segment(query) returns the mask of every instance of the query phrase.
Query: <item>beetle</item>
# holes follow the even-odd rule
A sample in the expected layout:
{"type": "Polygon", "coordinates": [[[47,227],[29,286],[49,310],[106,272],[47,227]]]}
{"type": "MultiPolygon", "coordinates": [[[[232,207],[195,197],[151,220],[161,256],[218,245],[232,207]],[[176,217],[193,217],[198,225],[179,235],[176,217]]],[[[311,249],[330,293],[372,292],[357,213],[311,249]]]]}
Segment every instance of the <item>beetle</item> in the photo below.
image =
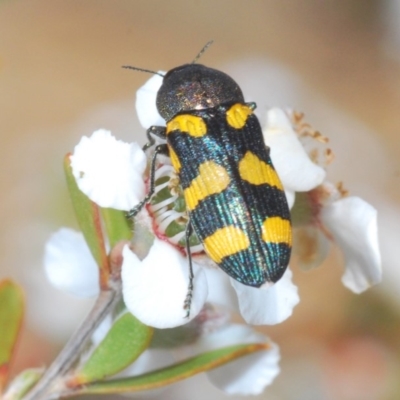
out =
{"type": "MultiPolygon", "coordinates": [[[[154,135],[165,141],[155,147],[150,168],[150,187],[147,196],[127,215],[132,218],[150,201],[155,189],[155,176],[156,161],[159,154],[169,155],[183,192],[189,219],[186,231],[186,248],[189,261],[190,279],[187,297],[183,304],[189,316],[193,284],[193,274],[189,238],[194,230],[209,257],[232,278],[245,285],[256,288],[277,282],[286,270],[290,258],[292,241],[290,213],[283,187],[271,161],[269,148],[265,145],[260,124],[254,113],[256,106],[254,102],[246,103],[239,85],[228,75],[221,71],[195,63],[208,45],[207,44],[191,64],[185,64],[172,69],[165,74],[156,98],[157,109],[166,122],[166,127],[152,126],[147,131],[148,142],[144,148],[148,148],[155,144],[154,135]]],[[[126,67],[149,72],[155,72],[134,67],[126,67]]]]}

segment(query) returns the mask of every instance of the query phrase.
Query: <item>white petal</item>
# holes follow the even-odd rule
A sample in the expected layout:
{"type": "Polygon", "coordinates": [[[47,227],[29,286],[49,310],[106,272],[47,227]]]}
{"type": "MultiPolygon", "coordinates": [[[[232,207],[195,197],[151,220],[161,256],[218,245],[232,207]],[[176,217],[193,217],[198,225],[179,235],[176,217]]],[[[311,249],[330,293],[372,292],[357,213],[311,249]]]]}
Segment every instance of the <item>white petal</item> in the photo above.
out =
{"type": "Polygon", "coordinates": [[[324,170],[319,166],[312,162],[300,142],[297,135],[293,130],[291,123],[284,111],[277,108],[273,108],[267,112],[267,124],[263,131],[265,143],[271,148],[271,159],[285,189],[289,189],[293,191],[308,191],[314,188],[323,182],[326,174],[324,170]]]}
{"type": "Polygon", "coordinates": [[[380,282],[382,277],[381,260],[378,242],[377,225],[377,210],[360,198],[356,197],[349,197],[337,201],[323,208],[321,214],[322,221],[333,236],[335,240],[341,248],[344,254],[346,270],[342,278],[343,284],[355,293],[360,293],[371,286],[380,282]]]}
{"type": "Polygon", "coordinates": [[[201,310],[207,297],[207,283],[204,271],[193,263],[194,279],[194,286],[189,319],[185,317],[187,311],[183,308],[188,290],[189,276],[188,260],[177,250],[162,240],[156,239],[147,257],[142,261],[126,246],[123,251],[124,259],[122,269],[123,293],[125,303],[130,312],[145,324],[158,328],[171,328],[185,324],[194,318],[201,310]]]}
{"type": "Polygon", "coordinates": [[[255,325],[274,325],[282,322],[292,315],[293,308],[298,304],[299,298],[297,288],[292,282],[292,271],[288,268],[281,279],[272,286],[265,288],[255,288],[244,285],[232,279],[231,282],[237,293],[239,301],[240,312],[247,323],[255,325]]]}
{"type": "Polygon", "coordinates": [[[71,167],[79,188],[84,193],[93,201],[101,207],[110,207],[121,210],[130,210],[144,197],[145,189],[143,174],[146,167],[146,156],[137,143],[128,144],[114,138],[108,130],[98,130],[89,138],[84,136],[75,148],[74,153],[71,157],[71,167]]]}
{"type": "Polygon", "coordinates": [[[89,297],[97,295],[99,291],[99,270],[85,241],[82,233],[73,230],[68,228],[62,228],[53,234],[45,245],[44,266],[47,277],[53,286],[74,295],[82,297],[89,297]]]}
{"type": "Polygon", "coordinates": [[[210,303],[219,305],[235,311],[239,312],[238,302],[236,293],[231,284],[229,276],[219,268],[204,267],[203,269],[206,274],[208,286],[208,293],[207,302],[210,303]]]}
{"type": "Polygon", "coordinates": [[[291,209],[293,207],[295,200],[295,192],[291,190],[285,189],[285,194],[289,209],[291,209]]]}
{"type": "Polygon", "coordinates": [[[280,358],[279,349],[274,343],[270,350],[257,352],[220,367],[208,372],[207,374],[211,382],[217,387],[229,394],[250,395],[256,395],[262,393],[266,386],[270,385],[280,371],[278,363],[280,358]]]}
{"type": "MultiPolygon", "coordinates": [[[[156,104],[156,99],[157,93],[162,84],[163,79],[164,78],[158,75],[153,75],[136,93],[136,109],[139,120],[142,126],[147,129],[151,126],[165,126],[165,121],[160,115],[157,109],[156,104]]],[[[162,74],[166,73],[163,71],[157,71],[162,74]]]]}
{"type": "Polygon", "coordinates": [[[251,343],[268,343],[271,347],[267,350],[254,353],[243,357],[217,368],[207,372],[207,374],[211,382],[226,393],[240,395],[256,395],[262,393],[266,386],[270,384],[279,373],[280,369],[278,364],[280,359],[279,350],[278,346],[263,335],[254,331],[246,325],[230,325],[210,334],[202,336],[194,346],[195,353],[200,353],[216,349],[227,346],[251,343]]]}

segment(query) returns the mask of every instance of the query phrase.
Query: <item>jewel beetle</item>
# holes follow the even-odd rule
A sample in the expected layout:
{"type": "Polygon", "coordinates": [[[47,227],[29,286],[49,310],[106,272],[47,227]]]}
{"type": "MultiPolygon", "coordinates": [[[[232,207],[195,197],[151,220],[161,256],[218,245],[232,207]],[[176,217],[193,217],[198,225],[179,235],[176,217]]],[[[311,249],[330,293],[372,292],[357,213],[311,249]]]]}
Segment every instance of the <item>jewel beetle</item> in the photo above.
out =
{"type": "MultiPolygon", "coordinates": [[[[202,243],[205,251],[216,264],[231,277],[247,286],[256,287],[277,282],[286,270],[290,258],[292,241],[290,213],[282,184],[272,164],[269,149],[265,144],[260,124],[254,113],[256,103],[246,103],[239,85],[228,75],[223,72],[195,63],[208,45],[208,43],[191,64],[185,64],[172,69],[165,74],[156,99],[157,109],[166,122],[166,127],[151,126],[147,131],[148,142],[145,149],[155,144],[154,136],[162,138],[165,142],[156,146],[151,160],[149,193],[127,216],[134,217],[154,194],[154,176],[158,154],[168,154],[182,189],[189,219],[186,231],[186,239],[190,270],[190,283],[184,305],[189,315],[193,284],[193,275],[189,242],[189,238],[193,231],[202,243]]],[[[155,72],[134,67],[126,67],[149,72],[155,72]]]]}

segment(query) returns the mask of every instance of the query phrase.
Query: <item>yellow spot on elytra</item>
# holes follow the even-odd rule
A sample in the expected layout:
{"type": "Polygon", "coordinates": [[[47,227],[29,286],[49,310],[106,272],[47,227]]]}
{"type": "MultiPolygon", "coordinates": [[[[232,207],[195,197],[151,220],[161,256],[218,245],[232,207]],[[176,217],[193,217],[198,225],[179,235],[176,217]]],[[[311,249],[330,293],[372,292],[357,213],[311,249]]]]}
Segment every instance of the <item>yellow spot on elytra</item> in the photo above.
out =
{"type": "Polygon", "coordinates": [[[179,159],[177,155],[170,145],[169,148],[169,154],[171,161],[172,165],[174,168],[176,173],[180,173],[179,172],[181,168],[181,164],[179,159]]]}
{"type": "Polygon", "coordinates": [[[248,116],[253,113],[253,110],[246,105],[244,104],[237,103],[232,106],[226,113],[227,123],[232,127],[236,129],[240,129],[244,127],[247,121],[248,116]]]}
{"type": "Polygon", "coordinates": [[[189,187],[184,190],[184,193],[186,204],[189,210],[193,210],[199,202],[210,195],[220,193],[229,185],[230,179],[228,173],[225,168],[212,161],[206,161],[199,166],[199,174],[191,183],[189,187]]]}
{"type": "Polygon", "coordinates": [[[250,246],[250,241],[246,234],[239,228],[232,225],[227,227],[221,228],[206,238],[203,243],[205,249],[207,253],[216,263],[220,263],[224,257],[229,256],[246,249],[250,246]]]}
{"type": "Polygon", "coordinates": [[[277,188],[283,190],[282,184],[276,172],[272,166],[261,160],[252,152],[248,151],[239,163],[239,172],[242,179],[250,183],[255,185],[268,184],[277,188]]]}
{"type": "Polygon", "coordinates": [[[182,132],[186,133],[193,137],[200,137],[204,136],[207,132],[207,127],[205,123],[201,117],[185,114],[183,115],[179,115],[177,116],[167,123],[167,131],[166,129],[167,134],[173,131],[178,130],[182,132]]]}
{"type": "Polygon", "coordinates": [[[289,220],[283,219],[280,217],[276,216],[274,217],[267,217],[263,223],[262,228],[262,238],[264,242],[273,243],[285,243],[291,246],[292,242],[292,233],[291,224],[289,220]]]}

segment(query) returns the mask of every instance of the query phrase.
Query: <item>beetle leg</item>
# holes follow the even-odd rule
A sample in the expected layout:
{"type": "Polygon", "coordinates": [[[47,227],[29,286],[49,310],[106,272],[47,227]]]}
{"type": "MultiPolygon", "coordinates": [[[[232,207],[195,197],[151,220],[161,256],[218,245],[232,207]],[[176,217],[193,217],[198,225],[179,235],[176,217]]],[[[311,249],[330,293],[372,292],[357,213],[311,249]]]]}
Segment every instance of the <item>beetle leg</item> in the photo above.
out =
{"type": "Polygon", "coordinates": [[[246,102],[245,104],[253,111],[255,110],[257,106],[255,102],[246,102]]]}
{"type": "Polygon", "coordinates": [[[154,193],[155,189],[155,177],[156,159],[159,154],[168,154],[168,148],[167,144],[162,144],[156,146],[151,162],[150,175],[150,186],[149,191],[142,201],[137,204],[134,208],[127,212],[126,217],[129,218],[135,217],[141,210],[149,201],[154,193]]]}
{"type": "Polygon", "coordinates": [[[166,132],[166,128],[161,126],[151,126],[151,127],[147,129],[146,134],[148,141],[143,147],[143,151],[145,151],[149,148],[155,144],[155,140],[153,136],[155,136],[161,138],[165,140],[166,135],[165,130],[166,132]]]}
{"type": "Polygon", "coordinates": [[[186,318],[189,318],[194,285],[193,284],[194,275],[193,270],[192,259],[190,247],[190,237],[194,231],[189,219],[185,234],[186,240],[186,249],[189,265],[189,282],[187,294],[184,302],[184,306],[183,308],[187,311],[186,318]]]}

